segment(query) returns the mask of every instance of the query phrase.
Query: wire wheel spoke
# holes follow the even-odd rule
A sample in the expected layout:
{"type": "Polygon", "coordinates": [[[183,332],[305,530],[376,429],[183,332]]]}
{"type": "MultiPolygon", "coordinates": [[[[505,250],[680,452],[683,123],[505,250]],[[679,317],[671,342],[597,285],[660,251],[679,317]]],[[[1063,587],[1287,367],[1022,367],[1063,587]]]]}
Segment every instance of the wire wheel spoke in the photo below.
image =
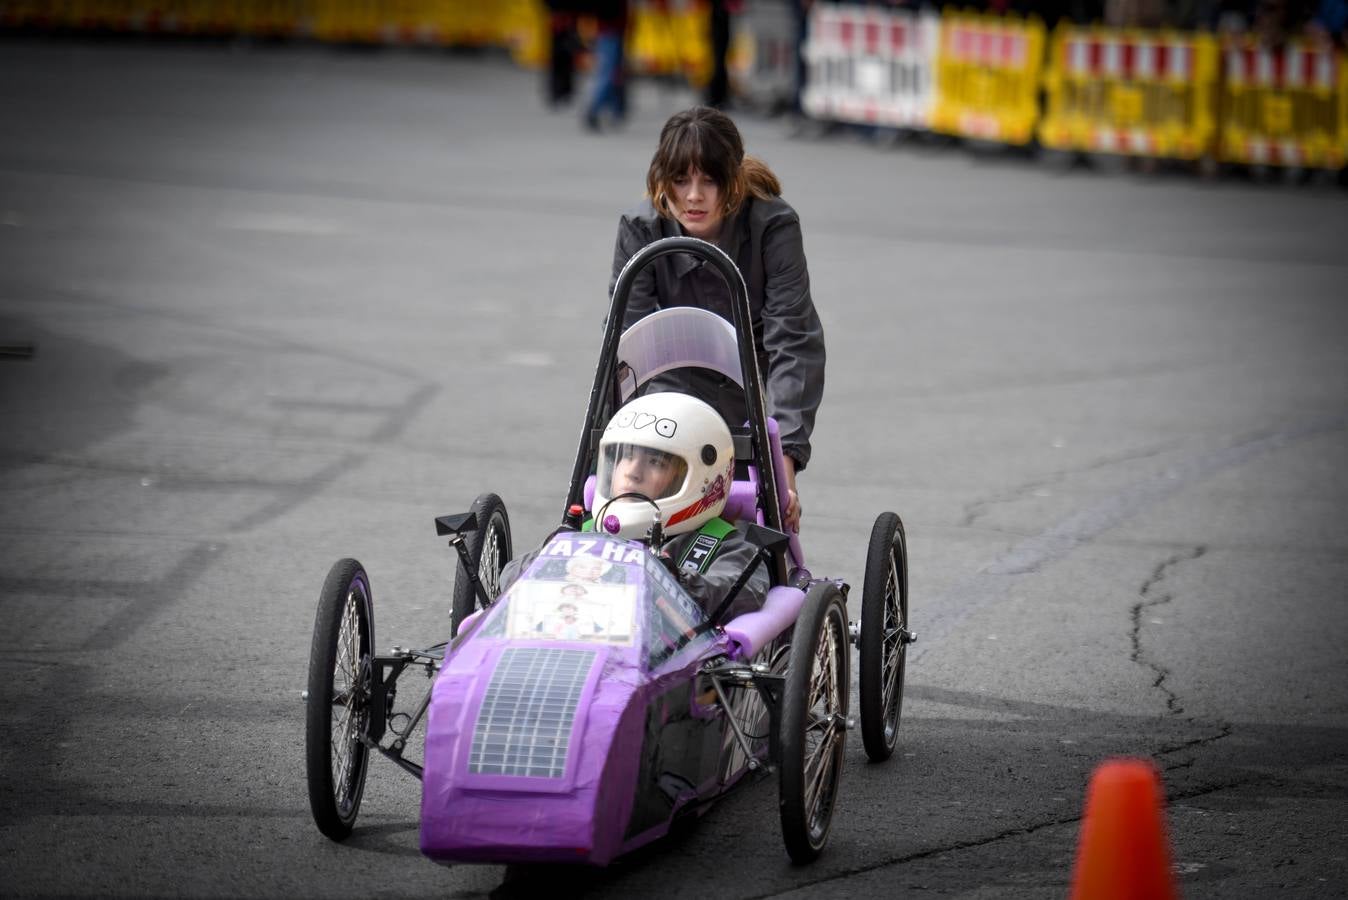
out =
{"type": "Polygon", "coordinates": [[[906,648],[903,642],[903,631],[907,623],[903,619],[899,593],[902,583],[899,578],[899,547],[892,547],[890,551],[890,572],[884,586],[884,631],[880,645],[880,669],[883,673],[882,688],[880,692],[880,709],[884,710],[886,730],[891,728],[898,701],[899,673],[902,669],[906,648]]]}
{"type": "Polygon", "coordinates": [[[889,576],[886,584],[884,602],[884,631],[882,637],[882,702],[887,728],[892,726],[891,720],[897,705],[899,675],[906,650],[903,640],[905,623],[900,608],[900,579],[897,564],[897,551],[891,551],[889,561],[889,576]]]}
{"type": "Polygon", "coordinates": [[[805,799],[806,808],[809,812],[809,820],[812,828],[817,828],[821,817],[820,801],[826,786],[832,786],[835,755],[833,751],[836,744],[836,737],[831,729],[829,739],[820,745],[821,750],[817,767],[810,776],[805,799]]]}
{"type": "Polygon", "coordinates": [[[895,650],[886,657],[884,672],[883,706],[888,712],[893,706],[896,695],[898,678],[906,650],[901,647],[895,650]]]}
{"type": "Polygon", "coordinates": [[[816,734],[812,750],[807,740],[807,756],[803,767],[807,774],[806,809],[809,810],[812,823],[817,817],[817,804],[823,787],[831,780],[835,751],[841,735],[841,730],[835,719],[831,717],[825,719],[816,719],[808,730],[816,734]]]}
{"type": "Polygon", "coordinates": [[[840,667],[839,638],[835,621],[831,617],[825,621],[825,629],[816,651],[810,686],[808,712],[809,722],[805,730],[805,809],[811,830],[821,830],[828,819],[828,809],[836,777],[837,751],[842,734],[839,722],[842,707],[837,675],[840,667]]]}
{"type": "Polygon", "coordinates": [[[500,550],[499,530],[489,525],[485,535],[479,567],[479,577],[489,597],[495,599],[499,592],[500,550]]]}
{"type": "Polygon", "coordinates": [[[361,645],[360,608],[364,596],[358,584],[353,584],[348,591],[337,638],[337,652],[334,669],[331,702],[334,712],[331,725],[333,763],[335,770],[333,780],[334,797],[340,809],[347,810],[353,799],[353,785],[360,735],[364,729],[366,718],[365,697],[367,664],[361,645]]]}

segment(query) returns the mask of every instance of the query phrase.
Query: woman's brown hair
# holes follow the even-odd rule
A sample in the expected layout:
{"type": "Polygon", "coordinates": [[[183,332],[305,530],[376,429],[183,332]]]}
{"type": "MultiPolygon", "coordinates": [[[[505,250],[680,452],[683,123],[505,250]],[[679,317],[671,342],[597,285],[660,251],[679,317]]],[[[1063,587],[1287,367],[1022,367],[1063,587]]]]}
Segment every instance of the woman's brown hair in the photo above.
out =
{"type": "Polygon", "coordinates": [[[674,179],[692,169],[699,170],[714,181],[723,194],[723,215],[728,219],[738,211],[748,196],[767,199],[781,195],[781,185],[775,174],[761,160],[745,154],[741,135],[732,120],[722,112],[709,107],[700,106],[675,114],[665,123],[647,175],[647,191],[657,211],[666,218],[673,217],[667,201],[674,179]]]}

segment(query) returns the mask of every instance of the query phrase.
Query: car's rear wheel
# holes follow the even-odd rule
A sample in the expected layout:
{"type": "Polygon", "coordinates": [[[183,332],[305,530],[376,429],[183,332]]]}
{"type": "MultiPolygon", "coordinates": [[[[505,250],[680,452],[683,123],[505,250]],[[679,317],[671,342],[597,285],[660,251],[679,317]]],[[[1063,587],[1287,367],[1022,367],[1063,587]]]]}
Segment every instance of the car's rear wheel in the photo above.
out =
{"type": "MultiPolygon", "coordinates": [[[[470,509],[477,517],[477,528],[465,536],[465,548],[489,597],[494,601],[500,592],[500,573],[512,556],[510,524],[504,503],[495,493],[484,493],[477,498],[470,509]]],[[[479,607],[480,603],[468,574],[460,560],[457,568],[452,601],[452,622],[451,635],[456,636],[463,621],[479,607]]]]}
{"type": "Polygon", "coordinates": [[[869,758],[876,762],[889,759],[896,745],[902,707],[909,630],[906,537],[901,519],[893,511],[879,515],[874,525],[868,549],[863,588],[859,648],[859,710],[863,744],[869,758]]]}

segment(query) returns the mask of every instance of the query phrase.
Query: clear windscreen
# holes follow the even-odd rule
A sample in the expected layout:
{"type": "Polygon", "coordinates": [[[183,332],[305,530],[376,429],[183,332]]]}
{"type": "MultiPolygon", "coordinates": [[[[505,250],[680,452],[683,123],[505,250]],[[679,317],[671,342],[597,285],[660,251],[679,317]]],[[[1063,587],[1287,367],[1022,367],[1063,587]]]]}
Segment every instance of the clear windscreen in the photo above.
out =
{"type": "Polygon", "coordinates": [[[640,544],[583,532],[553,536],[522,575],[493,606],[481,628],[475,632],[472,639],[578,642],[640,648],[643,667],[653,669],[690,647],[696,651],[716,639],[706,626],[706,614],[661,562],[640,544]]]}
{"type": "Polygon", "coordinates": [[[693,307],[671,307],[645,316],[621,335],[618,351],[619,364],[616,374],[621,403],[631,399],[641,385],[664,372],[691,367],[710,369],[730,379],[739,385],[743,385],[736,332],[730,322],[710,311],[693,307]]]}
{"type": "Polygon", "coordinates": [[[654,501],[675,495],[680,491],[687,476],[688,466],[682,457],[649,447],[631,443],[619,443],[606,446],[600,458],[597,474],[597,484],[600,492],[611,499],[625,493],[639,493],[654,501]]]}

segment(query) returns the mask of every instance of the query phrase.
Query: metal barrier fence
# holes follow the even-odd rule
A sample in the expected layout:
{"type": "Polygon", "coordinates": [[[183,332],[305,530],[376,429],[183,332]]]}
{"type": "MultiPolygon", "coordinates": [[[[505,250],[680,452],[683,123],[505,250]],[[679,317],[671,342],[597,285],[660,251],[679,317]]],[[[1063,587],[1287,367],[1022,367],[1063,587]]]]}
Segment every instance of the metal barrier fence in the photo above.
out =
{"type": "Polygon", "coordinates": [[[1216,133],[1217,47],[1214,37],[1201,34],[1060,27],[1054,34],[1046,76],[1047,104],[1039,130],[1040,143],[1051,148],[1191,159],[1211,154],[1216,133]]]}
{"type": "Polygon", "coordinates": [[[1278,50],[1257,47],[1251,42],[1232,41],[1224,48],[1220,102],[1220,158],[1232,162],[1332,168],[1342,167],[1348,154],[1348,68],[1341,53],[1295,41],[1278,50]]]}
{"type": "Polygon", "coordinates": [[[805,51],[809,77],[802,94],[805,113],[817,118],[859,124],[907,127],[1021,145],[1034,139],[1051,149],[1191,160],[1206,158],[1228,163],[1341,168],[1348,159],[1348,64],[1343,53],[1294,41],[1279,50],[1256,47],[1250,38],[1233,39],[1224,47],[1209,33],[1093,28],[1064,24],[1055,29],[1046,51],[1046,31],[1038,21],[947,12],[939,18],[938,40],[904,42],[898,35],[915,21],[913,14],[858,5],[816,3],[813,8],[805,51]]]}
{"type": "Polygon", "coordinates": [[[948,13],[941,18],[937,60],[934,65],[938,74],[932,130],[954,135],[1023,145],[1033,139],[1038,113],[1038,96],[1042,68],[1045,31],[1041,21],[948,13]]]}
{"type": "Polygon", "coordinates": [[[709,6],[698,0],[631,0],[629,7],[630,18],[627,39],[627,58],[633,72],[643,75],[682,76],[695,86],[703,85],[710,79],[712,68],[711,50],[709,44],[709,6]]]}
{"type": "Polygon", "coordinates": [[[909,128],[931,128],[936,94],[935,60],[940,22],[934,13],[919,15],[905,11],[888,11],[866,7],[818,5],[813,8],[804,52],[808,74],[801,98],[803,111],[817,118],[909,128]]]}
{"type": "MultiPolygon", "coordinates": [[[[819,119],[933,131],[1017,145],[1036,139],[1054,149],[1264,165],[1341,168],[1348,159],[1348,63],[1342,52],[1294,41],[1275,51],[1235,37],[1222,46],[1209,34],[1058,26],[1049,44],[1044,26],[1036,20],[953,13],[923,13],[846,3],[814,2],[802,53],[807,73],[799,95],[804,113],[819,119]]],[[[193,35],[249,35],[351,42],[505,46],[522,65],[543,65],[548,51],[547,13],[542,0],[0,0],[0,28],[94,29],[193,35]]],[[[632,0],[627,59],[636,74],[681,76],[697,87],[711,74],[707,0],[632,0]]],[[[784,0],[747,0],[737,25],[730,63],[739,93],[766,105],[781,106],[796,95],[796,23],[784,0]]]]}

